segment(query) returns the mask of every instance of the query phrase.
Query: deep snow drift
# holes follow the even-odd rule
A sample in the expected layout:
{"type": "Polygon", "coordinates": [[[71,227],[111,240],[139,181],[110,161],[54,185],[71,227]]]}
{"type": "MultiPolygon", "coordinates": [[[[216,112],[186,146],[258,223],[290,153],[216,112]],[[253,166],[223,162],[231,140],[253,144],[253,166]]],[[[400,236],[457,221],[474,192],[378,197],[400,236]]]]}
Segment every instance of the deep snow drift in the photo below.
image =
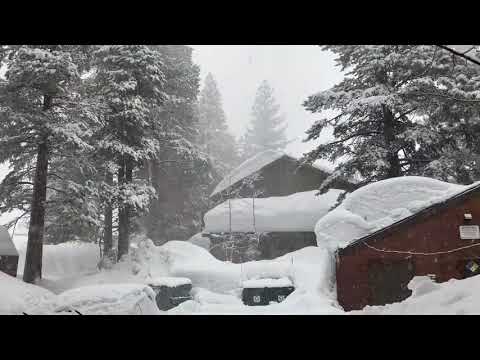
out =
{"type": "MultiPolygon", "coordinates": [[[[409,283],[409,288],[413,290],[413,295],[401,303],[372,307],[367,307],[363,310],[346,313],[336,304],[334,288],[332,283],[334,263],[326,250],[315,247],[308,247],[273,260],[234,264],[217,260],[205,250],[188,242],[174,241],[156,248],[149,240],[140,242],[125,260],[115,265],[112,269],[99,271],[94,274],[80,275],[76,278],[58,279],[66,288],[78,290],[58,296],[39,286],[28,284],[0,272],[0,314],[43,313],[51,309],[51,305],[69,302],[73,298],[87,298],[80,286],[107,284],[102,294],[108,298],[117,298],[118,292],[126,289],[124,283],[141,284],[158,281],[170,281],[169,277],[179,277],[184,279],[170,279],[175,282],[191,279],[193,287],[193,301],[188,301],[169,311],[165,314],[350,314],[354,315],[369,314],[480,314],[480,276],[438,284],[426,277],[416,277],[409,283]],[[253,285],[264,283],[263,278],[279,279],[273,282],[292,283],[297,289],[281,303],[255,307],[244,306],[241,300],[241,289],[242,283],[253,285]],[[122,287],[117,292],[116,286],[122,287]]],[[[64,256],[67,252],[70,259],[75,258],[76,246],[63,244],[62,251],[51,251],[50,261],[54,255],[64,256]]]]}
{"type": "Polygon", "coordinates": [[[384,306],[368,306],[360,311],[354,311],[349,314],[356,315],[369,314],[390,315],[414,315],[418,314],[431,315],[437,314],[440,315],[476,315],[480,314],[480,277],[477,276],[465,279],[457,280],[453,279],[447,282],[441,283],[436,283],[428,277],[414,277],[407,287],[413,292],[411,296],[402,302],[391,304],[384,306]]]}
{"type": "Polygon", "coordinates": [[[412,176],[388,179],[367,185],[347,195],[346,199],[336,208],[320,219],[315,227],[318,246],[326,246],[333,250],[339,247],[344,247],[356,240],[418,212],[423,209],[434,204],[439,203],[480,183],[476,183],[468,186],[452,184],[429,178],[412,176]]]}
{"type": "MultiPolygon", "coordinates": [[[[84,242],[78,241],[73,242],[69,242],[56,245],[43,245],[43,268],[42,270],[43,278],[56,280],[57,279],[72,277],[76,277],[87,274],[92,273],[97,271],[97,266],[100,259],[99,247],[98,244],[84,242]]],[[[14,240],[15,245],[19,253],[18,274],[20,277],[23,273],[25,260],[27,240],[26,237],[19,238],[17,236],[14,240]]]]}
{"type": "Polygon", "coordinates": [[[57,296],[54,301],[50,304],[51,308],[57,311],[64,311],[70,308],[77,310],[84,315],[139,315],[143,314],[156,315],[161,313],[155,303],[155,292],[148,286],[137,284],[106,284],[101,286],[89,286],[72,289],[64,292],[57,296]]]}
{"type": "Polygon", "coordinates": [[[157,248],[149,239],[138,242],[136,249],[132,247],[130,255],[111,269],[67,279],[59,279],[44,284],[56,290],[60,289],[64,290],[99,284],[123,284],[127,283],[146,284],[170,277],[191,279],[193,289],[194,300],[186,302],[168,312],[172,314],[193,314],[197,313],[208,314],[306,314],[310,313],[327,314],[342,312],[335,301],[334,290],[331,282],[333,265],[330,256],[325,250],[315,247],[308,247],[273,260],[268,260],[238,264],[223,262],[213,257],[207,250],[185,241],[171,241],[157,248]],[[284,302],[265,307],[247,307],[241,301],[241,290],[244,282],[262,278],[279,279],[279,281],[292,283],[296,289],[284,302]]]}
{"type": "Polygon", "coordinates": [[[0,271],[0,315],[7,314],[13,314],[20,315],[24,312],[29,313],[32,309],[36,309],[42,307],[46,303],[54,299],[55,295],[51,292],[39,286],[26,283],[19,279],[10,276],[0,271]]]}
{"type": "Polygon", "coordinates": [[[288,196],[263,198],[251,199],[252,198],[234,199],[220,204],[206,213],[204,217],[205,225],[205,232],[248,232],[303,231],[313,231],[317,221],[326,214],[335,205],[340,194],[344,192],[343,190],[331,189],[326,193],[319,196],[317,190],[296,193],[288,196]]]}

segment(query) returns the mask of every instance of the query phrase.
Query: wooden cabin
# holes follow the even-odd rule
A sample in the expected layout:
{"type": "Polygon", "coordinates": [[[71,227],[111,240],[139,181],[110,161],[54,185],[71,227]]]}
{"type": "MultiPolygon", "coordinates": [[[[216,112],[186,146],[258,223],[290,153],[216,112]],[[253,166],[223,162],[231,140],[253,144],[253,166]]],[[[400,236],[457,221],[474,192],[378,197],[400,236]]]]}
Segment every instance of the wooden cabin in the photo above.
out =
{"type": "Polygon", "coordinates": [[[338,303],[346,310],[358,310],[368,305],[383,305],[401,301],[412,295],[407,285],[414,276],[430,276],[438,282],[443,282],[453,279],[463,279],[480,273],[480,185],[469,189],[442,202],[424,209],[415,214],[360,239],[337,252],[336,270],[337,292],[338,303]]]}
{"type": "MultiPolygon", "coordinates": [[[[319,188],[321,183],[331,174],[326,170],[314,165],[302,165],[298,159],[279,151],[267,150],[247,160],[225,177],[216,187],[210,196],[211,208],[229,199],[238,198],[260,198],[286,196],[301,192],[311,191],[319,188]]],[[[237,263],[254,260],[272,259],[308,246],[316,246],[316,238],[313,229],[306,231],[287,231],[256,234],[237,233],[233,234],[218,234],[203,233],[206,237],[210,238],[210,252],[219,259],[231,261],[237,263]],[[223,246],[232,237],[239,245],[234,249],[228,250],[223,246]]],[[[333,188],[350,191],[355,186],[347,181],[338,180],[332,183],[333,188]]]]}
{"type": "MultiPolygon", "coordinates": [[[[211,207],[230,198],[239,198],[285,196],[300,192],[314,190],[318,189],[320,185],[330,174],[327,170],[315,165],[305,165],[300,163],[299,159],[279,151],[267,150],[247,160],[225,177],[216,187],[210,196],[211,203],[211,207]]],[[[354,186],[350,182],[343,180],[337,180],[332,183],[332,188],[340,189],[351,191],[354,186]]]]}

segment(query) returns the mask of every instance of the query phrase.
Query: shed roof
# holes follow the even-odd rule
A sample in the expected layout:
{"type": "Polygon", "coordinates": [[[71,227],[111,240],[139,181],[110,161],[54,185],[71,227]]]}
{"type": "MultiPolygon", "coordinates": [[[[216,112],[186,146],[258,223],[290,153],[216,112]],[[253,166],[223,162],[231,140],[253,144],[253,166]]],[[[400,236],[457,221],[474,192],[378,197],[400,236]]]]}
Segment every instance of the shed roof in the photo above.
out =
{"type": "Polygon", "coordinates": [[[470,187],[465,190],[439,202],[425,208],[417,212],[392,224],[356,240],[343,248],[339,248],[338,251],[340,254],[348,249],[358,246],[369,240],[377,239],[385,235],[385,233],[393,231],[405,226],[412,224],[423,216],[432,216],[436,213],[431,210],[440,210],[460,201],[462,201],[469,196],[474,194],[480,192],[480,184],[470,187]]]}
{"type": "Polygon", "coordinates": [[[6,256],[4,255],[13,256],[17,256],[19,255],[17,250],[6,228],[2,226],[0,226],[0,256],[6,256]]]}
{"type": "Polygon", "coordinates": [[[295,193],[291,195],[253,199],[247,198],[235,199],[223,202],[206,213],[204,217],[206,233],[237,232],[313,232],[316,222],[331,210],[337,202],[339,197],[345,191],[337,189],[331,189],[325,193],[318,196],[318,190],[295,193]]]}
{"type": "MultiPolygon", "coordinates": [[[[266,166],[282,158],[286,158],[295,161],[299,161],[299,159],[282,151],[272,150],[266,150],[248,159],[241,164],[224,177],[224,178],[216,187],[209,197],[211,197],[234,185],[238,182],[262,169],[266,166]]],[[[311,167],[325,173],[330,173],[326,168],[319,165],[313,164],[311,167]]]]}

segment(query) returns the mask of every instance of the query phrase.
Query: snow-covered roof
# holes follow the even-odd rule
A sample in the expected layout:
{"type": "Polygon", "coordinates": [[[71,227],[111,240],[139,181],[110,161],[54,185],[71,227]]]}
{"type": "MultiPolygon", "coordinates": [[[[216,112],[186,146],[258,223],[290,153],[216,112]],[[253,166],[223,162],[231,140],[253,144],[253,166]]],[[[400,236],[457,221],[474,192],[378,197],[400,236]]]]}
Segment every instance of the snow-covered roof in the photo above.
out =
{"type": "Polygon", "coordinates": [[[0,226],[0,256],[4,255],[11,256],[18,256],[18,252],[6,228],[2,226],[0,226]]]}
{"type": "Polygon", "coordinates": [[[292,287],[293,285],[290,279],[286,277],[282,277],[284,278],[272,279],[273,278],[255,279],[247,280],[243,282],[243,287],[246,288],[262,288],[285,287],[292,287]]]}
{"type": "Polygon", "coordinates": [[[192,283],[190,279],[183,277],[157,277],[148,280],[148,285],[153,286],[159,286],[176,287],[184,285],[191,285],[192,283]]]}
{"type": "MultiPolygon", "coordinates": [[[[213,196],[219,193],[243,179],[255,173],[275,161],[285,156],[295,160],[299,160],[294,156],[281,151],[273,150],[266,150],[252,157],[245,161],[227,175],[224,178],[216,187],[210,196],[213,196]]],[[[326,166],[318,164],[314,164],[313,167],[328,173],[329,171],[326,166]]]]}
{"type": "Polygon", "coordinates": [[[254,205],[252,198],[235,199],[227,200],[206,213],[204,218],[205,224],[204,232],[230,232],[230,218],[231,220],[231,232],[280,232],[313,231],[317,221],[326,214],[336,203],[339,195],[343,193],[343,190],[331,189],[327,193],[317,196],[318,190],[297,193],[287,196],[254,199],[254,205]]]}
{"type": "Polygon", "coordinates": [[[280,158],[286,154],[280,151],[271,150],[267,150],[252,157],[245,161],[236,168],[229,173],[224,178],[216,187],[210,196],[214,196],[216,194],[221,192],[226,189],[230,186],[250,175],[256,172],[265,166],[280,158]]]}
{"type": "Polygon", "coordinates": [[[406,176],[379,181],[360,188],[347,196],[343,203],[320,219],[314,228],[319,246],[326,245],[333,249],[346,247],[355,241],[371,234],[417,213],[430,206],[440,203],[480,184],[480,182],[467,186],[448,183],[426,177],[406,176]]]}

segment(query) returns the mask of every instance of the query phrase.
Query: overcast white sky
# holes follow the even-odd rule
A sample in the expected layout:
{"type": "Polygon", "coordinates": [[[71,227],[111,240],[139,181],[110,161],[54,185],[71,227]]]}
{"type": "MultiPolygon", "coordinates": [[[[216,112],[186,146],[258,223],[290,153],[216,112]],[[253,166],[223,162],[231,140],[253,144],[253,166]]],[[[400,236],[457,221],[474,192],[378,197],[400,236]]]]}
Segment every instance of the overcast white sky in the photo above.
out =
{"type": "Polygon", "coordinates": [[[237,137],[242,135],[250,119],[250,112],[257,88],[262,80],[267,80],[274,89],[277,101],[286,117],[288,125],[287,136],[291,139],[297,139],[286,149],[291,153],[299,155],[312,148],[314,144],[301,142],[305,137],[305,132],[318,117],[304,110],[302,103],[310,95],[330,87],[342,79],[342,75],[337,67],[335,67],[333,54],[323,51],[317,45],[190,45],[194,50],[193,56],[196,63],[200,65],[202,82],[209,71],[212,73],[217,81],[223,100],[223,105],[231,132],[237,137]]]}

